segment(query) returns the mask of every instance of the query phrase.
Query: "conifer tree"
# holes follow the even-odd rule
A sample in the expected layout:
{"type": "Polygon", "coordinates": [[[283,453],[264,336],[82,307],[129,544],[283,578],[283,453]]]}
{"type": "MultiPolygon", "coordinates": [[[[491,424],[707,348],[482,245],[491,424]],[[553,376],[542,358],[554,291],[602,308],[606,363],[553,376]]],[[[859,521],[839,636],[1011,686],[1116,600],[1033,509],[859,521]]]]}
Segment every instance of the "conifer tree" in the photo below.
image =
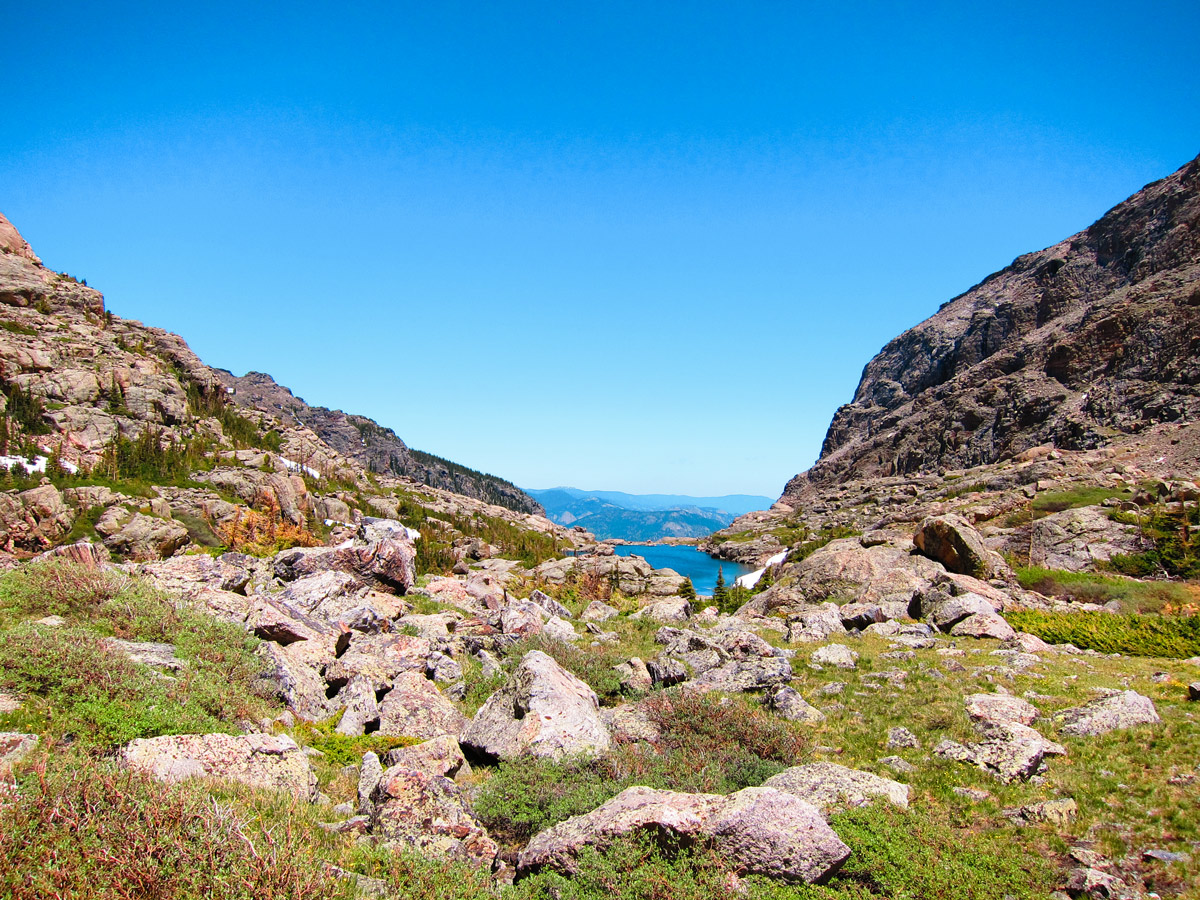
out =
{"type": "Polygon", "coordinates": [[[694,585],[690,577],[686,577],[678,590],[678,595],[689,601],[694,601],[697,597],[694,585]]]}
{"type": "Polygon", "coordinates": [[[717,578],[712,597],[715,604],[720,608],[727,597],[727,590],[725,581],[723,575],[723,566],[719,566],[717,578]]]}

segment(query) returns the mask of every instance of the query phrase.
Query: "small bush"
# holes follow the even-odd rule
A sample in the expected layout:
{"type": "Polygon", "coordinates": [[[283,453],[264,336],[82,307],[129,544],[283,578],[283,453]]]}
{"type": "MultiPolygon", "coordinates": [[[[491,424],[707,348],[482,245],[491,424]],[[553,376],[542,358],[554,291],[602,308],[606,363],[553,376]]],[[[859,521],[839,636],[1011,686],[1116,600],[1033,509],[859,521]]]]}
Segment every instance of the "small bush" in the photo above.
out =
{"type": "Polygon", "coordinates": [[[1200,654],[1200,616],[1173,617],[1153,615],[1130,614],[1126,615],[1085,612],[1060,613],[1025,610],[1014,610],[1004,614],[1004,618],[1015,628],[1035,635],[1051,643],[1070,643],[1082,649],[1092,649],[1099,652],[1163,658],[1189,658],[1200,654]]]}
{"type": "Polygon", "coordinates": [[[639,785],[680,791],[727,794],[748,786],[756,786],[785,767],[802,763],[807,751],[806,739],[796,726],[772,716],[743,698],[730,698],[724,703],[718,695],[661,693],[643,702],[644,709],[662,734],[659,746],[648,752],[638,745],[621,745],[603,758],[559,761],[527,760],[503,762],[482,788],[475,805],[476,812],[496,838],[514,845],[524,843],[534,834],[569,817],[592,810],[630,786],[639,785]]]}

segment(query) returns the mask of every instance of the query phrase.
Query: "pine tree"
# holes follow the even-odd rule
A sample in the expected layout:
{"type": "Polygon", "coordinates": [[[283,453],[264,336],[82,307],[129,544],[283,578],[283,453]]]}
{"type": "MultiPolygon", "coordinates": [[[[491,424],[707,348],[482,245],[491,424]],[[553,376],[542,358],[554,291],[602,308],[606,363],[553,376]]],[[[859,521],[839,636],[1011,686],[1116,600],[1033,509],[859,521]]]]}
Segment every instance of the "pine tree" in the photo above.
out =
{"type": "Polygon", "coordinates": [[[686,577],[678,590],[678,595],[689,601],[695,601],[697,596],[694,585],[690,577],[686,577]]]}
{"type": "Polygon", "coordinates": [[[725,581],[723,575],[723,566],[719,566],[717,578],[712,597],[715,604],[720,608],[727,598],[727,590],[725,581]]]}

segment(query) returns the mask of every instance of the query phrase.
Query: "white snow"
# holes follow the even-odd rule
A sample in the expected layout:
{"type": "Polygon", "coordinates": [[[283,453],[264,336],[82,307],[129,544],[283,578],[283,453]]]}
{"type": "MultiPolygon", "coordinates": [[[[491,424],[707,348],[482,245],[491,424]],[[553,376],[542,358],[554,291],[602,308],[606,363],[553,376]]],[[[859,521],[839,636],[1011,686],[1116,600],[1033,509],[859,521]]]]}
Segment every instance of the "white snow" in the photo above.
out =
{"type": "MultiPolygon", "coordinates": [[[[20,456],[0,456],[0,467],[8,469],[17,464],[21,465],[29,473],[44,473],[49,460],[49,456],[37,456],[32,459],[20,456]]],[[[59,462],[63,469],[69,473],[74,474],[79,471],[79,466],[64,460],[59,462]]],[[[47,453],[52,452],[47,448],[39,448],[47,453]]]]}
{"type": "Polygon", "coordinates": [[[294,472],[302,472],[314,478],[321,478],[320,473],[310,467],[301,464],[285,457],[281,455],[277,455],[278,459],[282,462],[287,470],[294,472]]]}
{"type": "Polygon", "coordinates": [[[741,576],[735,580],[735,584],[749,589],[754,587],[765,573],[768,567],[782,563],[786,558],[788,551],[784,550],[770,557],[763,568],[754,571],[745,575],[741,576]]]}

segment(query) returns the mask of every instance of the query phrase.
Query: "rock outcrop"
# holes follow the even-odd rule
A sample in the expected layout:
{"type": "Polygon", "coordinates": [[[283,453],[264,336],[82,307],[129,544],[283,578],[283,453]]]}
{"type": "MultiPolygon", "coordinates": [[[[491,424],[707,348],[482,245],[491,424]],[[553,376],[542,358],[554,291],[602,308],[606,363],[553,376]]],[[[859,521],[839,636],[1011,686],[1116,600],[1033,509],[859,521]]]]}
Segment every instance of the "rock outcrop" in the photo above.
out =
{"type": "Polygon", "coordinates": [[[1085,230],[1047,249],[1019,257],[1012,265],[943,305],[935,315],[889,342],[865,368],[852,402],[836,411],[815,466],[788,483],[783,497],[800,499],[811,486],[855,478],[923,473],[995,462],[1045,444],[1081,451],[1106,444],[1112,433],[1133,433],[1160,422],[1195,421],[1200,415],[1200,358],[1195,351],[1200,325],[1200,157],[1168,177],[1145,187],[1085,230]]]}

